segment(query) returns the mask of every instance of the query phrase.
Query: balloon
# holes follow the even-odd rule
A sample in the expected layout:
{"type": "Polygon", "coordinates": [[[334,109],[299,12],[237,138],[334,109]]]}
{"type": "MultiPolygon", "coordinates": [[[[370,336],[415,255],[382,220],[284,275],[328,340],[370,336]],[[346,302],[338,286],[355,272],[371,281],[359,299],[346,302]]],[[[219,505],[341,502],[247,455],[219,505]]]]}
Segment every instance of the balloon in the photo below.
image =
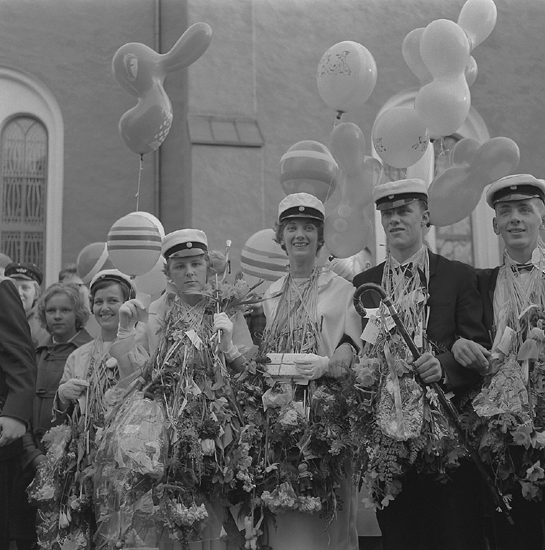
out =
{"type": "Polygon", "coordinates": [[[196,23],[187,29],[170,51],[164,54],[159,54],[144,44],[138,43],[128,43],[117,50],[112,61],[113,78],[129,93],[138,98],[138,103],[121,117],[119,124],[119,132],[124,142],[131,151],[141,155],[156,150],[168,135],[173,117],[171,103],[163,87],[163,82],[166,74],[187,67],[198,59],[207,49],[211,40],[211,27],[204,23],[196,23]]]}
{"type": "Polygon", "coordinates": [[[375,122],[372,131],[373,144],[377,153],[385,163],[396,168],[406,168],[413,165],[424,155],[429,141],[426,126],[413,108],[397,107],[388,110],[381,114],[375,122]]]}
{"type": "Polygon", "coordinates": [[[165,261],[161,256],[154,267],[147,273],[136,277],[134,281],[137,292],[147,294],[152,297],[152,301],[158,298],[166,287],[167,281],[164,271],[165,261]]]}
{"type": "Polygon", "coordinates": [[[451,149],[449,155],[450,164],[452,165],[465,163],[470,164],[481,146],[481,144],[478,140],[470,138],[464,138],[457,142],[451,149]]]}
{"type": "Polygon", "coordinates": [[[149,272],[156,264],[160,257],[162,238],[159,230],[155,223],[139,212],[133,212],[117,220],[112,226],[108,234],[107,243],[109,256],[116,268],[127,275],[135,277],[149,272]]]}
{"type": "Polygon", "coordinates": [[[402,45],[402,53],[406,63],[409,68],[418,78],[422,86],[432,81],[433,77],[424,63],[420,51],[420,41],[424,28],[423,27],[415,29],[407,34],[402,45]]]}
{"type": "Polygon", "coordinates": [[[471,105],[471,95],[464,75],[455,78],[434,79],[434,81],[421,88],[415,99],[415,111],[425,124],[431,136],[447,136],[457,131],[466,119],[471,105]]]}
{"type": "Polygon", "coordinates": [[[341,197],[339,203],[326,213],[324,236],[326,247],[338,258],[346,258],[357,253],[366,246],[370,232],[368,220],[365,218],[364,209],[372,200],[372,191],[375,184],[380,179],[382,168],[380,162],[373,158],[365,156],[365,140],[362,130],[354,123],[341,123],[334,128],[330,137],[330,145],[332,153],[340,168],[340,175],[339,182],[341,189],[341,197]]]}
{"type": "Polygon", "coordinates": [[[317,85],[320,96],[327,105],[339,113],[357,110],[365,103],[372,93],[375,87],[377,78],[377,68],[375,60],[367,48],[358,43],[350,41],[345,41],[337,44],[328,49],[322,57],[317,70],[317,85]]]}
{"type": "Polygon", "coordinates": [[[338,166],[327,147],[317,141],[307,140],[296,143],[290,147],[286,153],[281,157],[280,166],[280,184],[287,195],[300,192],[304,192],[314,195],[324,203],[331,196],[337,185],[338,166]]]}
{"type": "Polygon", "coordinates": [[[456,223],[470,215],[477,205],[485,187],[500,178],[512,173],[518,165],[520,158],[519,148],[513,140],[503,137],[497,137],[490,140],[476,148],[476,140],[462,140],[456,144],[451,152],[451,157],[456,163],[434,179],[429,186],[429,206],[431,217],[430,222],[439,227],[456,223]]]}
{"type": "Polygon", "coordinates": [[[495,27],[497,16],[497,9],[493,0],[467,0],[460,12],[458,19],[458,23],[465,31],[471,43],[471,48],[475,47],[484,41],[490,34],[495,27]]]}
{"type": "Polygon", "coordinates": [[[446,19],[441,19],[431,22],[424,30],[420,42],[420,51],[423,62],[434,78],[454,76],[464,72],[470,53],[470,46],[468,38],[465,32],[458,24],[446,19]]]}
{"type": "Polygon", "coordinates": [[[468,83],[465,76],[465,71],[469,61],[470,46],[468,37],[464,31],[458,24],[446,19],[440,19],[432,22],[424,29],[420,42],[420,51],[424,64],[433,76],[433,81],[427,84],[420,89],[415,99],[415,109],[417,114],[426,125],[430,135],[436,137],[452,134],[462,125],[468,114],[471,104],[471,99],[468,83]]]}
{"type": "Polygon", "coordinates": [[[475,81],[478,75],[478,67],[476,61],[473,56],[470,56],[464,72],[464,73],[468,86],[471,87],[475,81]]]}
{"type": "Polygon", "coordinates": [[[256,289],[262,293],[272,282],[277,280],[283,275],[287,273],[288,265],[289,261],[286,253],[279,244],[274,241],[275,233],[274,229],[265,229],[257,232],[248,239],[243,247],[241,254],[241,269],[247,281],[251,286],[261,279],[267,282],[261,285],[256,289]]]}
{"type": "Polygon", "coordinates": [[[92,279],[99,271],[107,269],[113,269],[114,265],[110,259],[109,260],[107,245],[105,242],[95,242],[85,246],[78,255],[76,263],[78,275],[82,280],[82,282],[88,285],[92,279]]]}
{"type": "Polygon", "coordinates": [[[138,214],[144,217],[153,223],[157,228],[162,239],[163,237],[164,239],[165,233],[164,227],[161,221],[155,216],[150,213],[143,211],[138,211],[134,214],[138,214]]]}

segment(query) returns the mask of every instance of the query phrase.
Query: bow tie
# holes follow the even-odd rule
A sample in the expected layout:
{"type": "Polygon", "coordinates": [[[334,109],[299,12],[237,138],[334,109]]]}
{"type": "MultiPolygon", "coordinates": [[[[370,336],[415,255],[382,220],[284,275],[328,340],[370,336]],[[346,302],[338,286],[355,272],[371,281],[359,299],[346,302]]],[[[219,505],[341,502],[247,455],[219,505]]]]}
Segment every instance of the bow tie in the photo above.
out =
{"type": "Polygon", "coordinates": [[[516,272],[532,271],[534,267],[534,263],[528,263],[524,264],[516,264],[512,265],[512,269],[515,273],[516,272]]]}

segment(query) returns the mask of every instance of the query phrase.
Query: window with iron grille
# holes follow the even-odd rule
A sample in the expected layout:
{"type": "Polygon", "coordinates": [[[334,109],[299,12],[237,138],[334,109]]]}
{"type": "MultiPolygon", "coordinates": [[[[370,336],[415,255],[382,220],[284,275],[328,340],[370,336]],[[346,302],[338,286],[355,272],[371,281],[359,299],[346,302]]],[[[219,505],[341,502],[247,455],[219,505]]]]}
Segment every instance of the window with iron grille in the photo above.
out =
{"type": "Polygon", "coordinates": [[[1,136],[1,169],[0,192],[1,202],[0,221],[0,251],[8,255],[14,262],[32,262],[44,269],[45,232],[46,224],[47,159],[48,151],[48,140],[46,128],[39,120],[26,116],[19,116],[10,120],[4,127],[1,136]]]}

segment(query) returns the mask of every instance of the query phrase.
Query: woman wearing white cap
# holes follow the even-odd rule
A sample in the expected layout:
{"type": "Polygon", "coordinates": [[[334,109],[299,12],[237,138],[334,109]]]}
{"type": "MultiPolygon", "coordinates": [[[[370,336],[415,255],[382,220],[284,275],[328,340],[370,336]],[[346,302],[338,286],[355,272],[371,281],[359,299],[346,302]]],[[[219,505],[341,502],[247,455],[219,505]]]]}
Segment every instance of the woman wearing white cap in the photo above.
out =
{"type": "MultiPolygon", "coordinates": [[[[267,324],[263,340],[264,350],[270,353],[292,353],[303,354],[296,366],[302,378],[319,381],[311,385],[319,390],[334,391],[334,378],[341,377],[351,365],[360,339],[360,319],[352,304],[353,288],[348,281],[328,270],[316,266],[317,255],[324,242],[324,206],[315,196],[305,193],[296,193],[286,197],[279,205],[276,239],[289,256],[289,273],[271,285],[265,294],[263,304],[267,324]]],[[[354,550],[358,548],[356,525],[357,493],[348,475],[340,483],[337,493],[343,503],[335,510],[331,523],[317,515],[291,511],[276,516],[276,527],[268,526],[269,545],[276,549],[289,550],[321,549],[354,550]]],[[[310,473],[315,485],[322,473],[314,470],[313,457],[300,456],[304,471],[310,473]]]]}
{"type": "Polygon", "coordinates": [[[46,512],[38,528],[38,539],[49,542],[53,532],[60,540],[69,534],[76,539],[92,540],[92,527],[95,523],[92,502],[92,473],[95,448],[95,436],[104,426],[107,407],[105,393],[123,379],[143,368],[149,358],[145,350],[136,346],[134,332],[129,329],[129,315],[123,313],[122,306],[134,294],[130,278],[116,269],[100,271],[91,281],[90,292],[92,311],[101,329],[98,337],[77,349],[68,356],[54,404],[57,413],[65,414],[65,423],[71,426],[72,443],[66,445],[65,453],[77,448],[77,460],[67,461],[68,467],[61,473],[62,479],[56,493],[56,508],[51,515],[51,502],[45,501],[46,512]],[[120,325],[125,327],[122,338],[117,337],[120,325]],[[59,526],[64,528],[62,534],[57,530],[59,526]]]}
{"type": "MultiPolygon", "coordinates": [[[[227,448],[233,423],[230,417],[238,418],[237,407],[225,381],[246,362],[245,355],[255,348],[242,312],[218,312],[217,294],[206,284],[212,271],[206,234],[198,229],[182,229],[165,235],[162,248],[168,284],[163,296],[151,304],[147,324],[139,326],[137,340],[148,349],[152,357],[146,376],[148,394],[153,393],[165,412],[165,424],[168,428],[167,456],[164,476],[159,480],[155,479],[150,482],[155,487],[167,484],[168,490],[160,490],[167,508],[181,510],[197,518],[194,524],[175,525],[174,521],[166,522],[160,542],[148,531],[139,530],[137,513],[133,527],[150,547],[161,545],[170,537],[184,538],[183,548],[214,550],[226,549],[225,542],[220,537],[224,519],[230,517],[214,494],[222,490],[222,481],[212,482],[213,487],[201,487],[201,479],[212,477],[203,470],[217,471],[216,478],[223,480],[225,450],[216,446],[218,441],[227,448]],[[193,527],[198,523],[204,526],[204,532],[197,533],[193,527]],[[204,501],[209,498],[212,502],[206,504],[206,513],[204,501]]],[[[133,307],[133,320],[137,314],[137,307],[133,307]]]]}

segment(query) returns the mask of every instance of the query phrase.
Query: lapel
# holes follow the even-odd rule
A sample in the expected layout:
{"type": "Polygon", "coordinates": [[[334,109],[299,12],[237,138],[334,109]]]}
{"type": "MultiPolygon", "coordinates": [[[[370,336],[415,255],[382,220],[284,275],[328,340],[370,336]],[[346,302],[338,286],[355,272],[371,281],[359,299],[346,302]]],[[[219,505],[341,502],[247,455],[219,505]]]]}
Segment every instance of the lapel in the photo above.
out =
{"type": "Polygon", "coordinates": [[[429,265],[429,273],[430,281],[428,281],[428,291],[429,289],[430,282],[435,273],[436,273],[439,256],[428,249],[429,265]]]}
{"type": "Polygon", "coordinates": [[[488,287],[488,290],[490,301],[493,305],[494,301],[494,295],[495,287],[496,285],[499,272],[499,267],[497,267],[492,270],[488,287]]]}

